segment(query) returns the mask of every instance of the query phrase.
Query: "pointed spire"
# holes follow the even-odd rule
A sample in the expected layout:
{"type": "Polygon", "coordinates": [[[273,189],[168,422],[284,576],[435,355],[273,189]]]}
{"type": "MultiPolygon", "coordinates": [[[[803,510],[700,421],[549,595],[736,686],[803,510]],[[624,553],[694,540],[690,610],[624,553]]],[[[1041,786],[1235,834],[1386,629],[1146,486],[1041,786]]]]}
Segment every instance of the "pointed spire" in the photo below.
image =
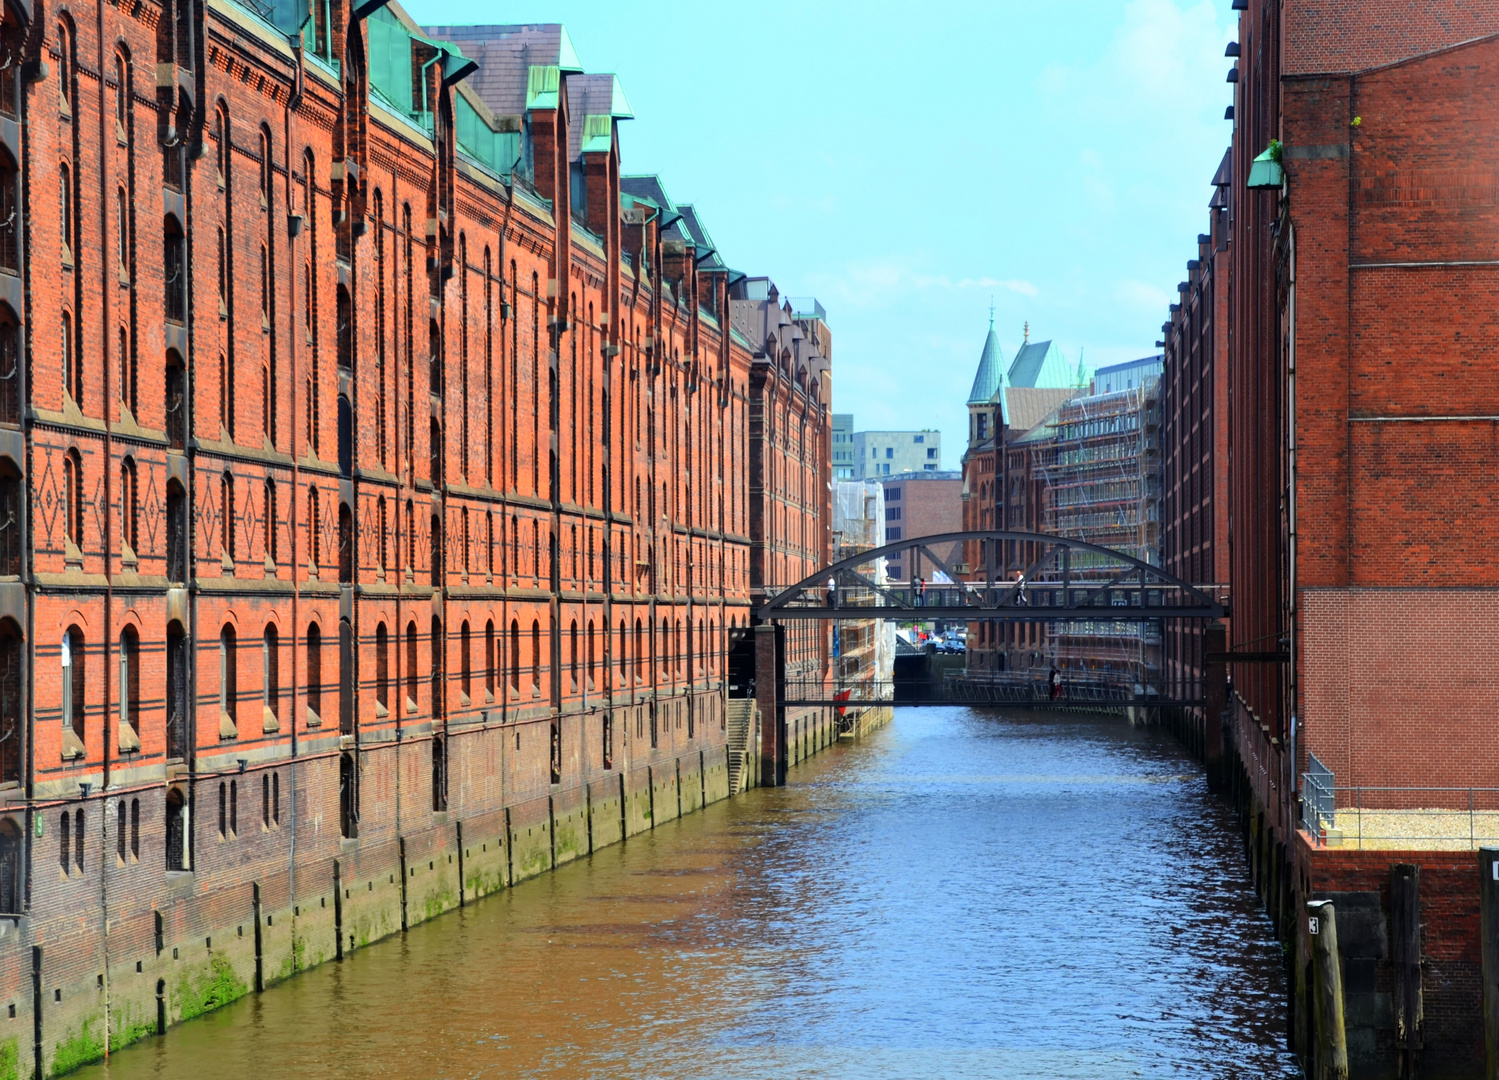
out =
{"type": "Polygon", "coordinates": [[[1028,321],[1026,321],[1024,325],[1024,343],[1028,343],[1029,338],[1028,335],[1028,321]]]}
{"type": "Polygon", "coordinates": [[[991,315],[991,321],[980,359],[979,364],[968,400],[968,404],[983,404],[989,402],[1001,384],[1003,369],[999,346],[991,315]]]}

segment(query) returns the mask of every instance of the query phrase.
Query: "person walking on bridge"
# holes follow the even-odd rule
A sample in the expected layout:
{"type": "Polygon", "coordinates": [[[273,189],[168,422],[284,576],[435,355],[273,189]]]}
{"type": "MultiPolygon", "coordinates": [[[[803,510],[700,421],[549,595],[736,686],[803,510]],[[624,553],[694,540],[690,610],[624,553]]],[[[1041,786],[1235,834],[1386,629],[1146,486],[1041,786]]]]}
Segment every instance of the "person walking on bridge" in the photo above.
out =
{"type": "Polygon", "coordinates": [[[916,583],[916,602],[918,607],[924,607],[924,602],[926,587],[925,579],[917,576],[916,583]]]}
{"type": "Polygon", "coordinates": [[[827,606],[831,609],[836,607],[836,583],[834,577],[829,577],[827,584],[827,606]]]}
{"type": "Polygon", "coordinates": [[[1053,663],[1050,669],[1049,679],[1051,691],[1051,700],[1059,700],[1061,697],[1062,681],[1062,676],[1053,663]]]}

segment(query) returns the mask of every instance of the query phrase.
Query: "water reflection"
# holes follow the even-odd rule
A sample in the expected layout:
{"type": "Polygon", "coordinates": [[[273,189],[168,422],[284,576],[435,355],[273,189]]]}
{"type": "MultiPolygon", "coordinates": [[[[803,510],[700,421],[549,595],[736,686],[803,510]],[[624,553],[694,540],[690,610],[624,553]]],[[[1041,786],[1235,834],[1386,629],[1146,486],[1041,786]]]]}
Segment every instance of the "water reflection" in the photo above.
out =
{"type": "Polygon", "coordinates": [[[300,1077],[933,1077],[1296,1076],[1284,1044],[1280,956],[1250,892],[1228,816],[1169,737],[1111,720],[1006,716],[957,710],[903,710],[892,727],[857,746],[836,748],[794,773],[787,789],[761,791],[669,825],[172,1031],[87,1072],[91,1077],[294,1075],[300,1077]]]}

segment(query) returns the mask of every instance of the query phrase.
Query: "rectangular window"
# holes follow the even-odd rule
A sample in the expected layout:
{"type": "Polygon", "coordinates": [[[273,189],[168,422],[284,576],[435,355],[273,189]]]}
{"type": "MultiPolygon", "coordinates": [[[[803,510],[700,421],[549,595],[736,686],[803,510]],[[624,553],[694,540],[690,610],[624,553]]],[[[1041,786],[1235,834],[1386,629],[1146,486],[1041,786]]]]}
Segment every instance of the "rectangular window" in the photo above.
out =
{"type": "Polygon", "coordinates": [[[886,502],[891,502],[900,501],[902,497],[902,488],[898,486],[886,488],[886,502]]]}
{"type": "Polygon", "coordinates": [[[928,448],[926,453],[927,459],[936,459],[938,456],[938,452],[937,448],[928,448]]]}
{"type": "Polygon", "coordinates": [[[886,521],[900,521],[902,517],[901,507],[888,507],[886,511],[886,521]]]}
{"type": "Polygon", "coordinates": [[[893,459],[893,447],[885,447],[885,455],[886,459],[893,459]]]}
{"type": "Polygon", "coordinates": [[[896,527],[886,529],[886,538],[887,542],[893,542],[901,539],[901,528],[896,527]]]}
{"type": "Polygon", "coordinates": [[[924,435],[915,435],[913,438],[913,442],[916,444],[924,444],[924,435]]]}

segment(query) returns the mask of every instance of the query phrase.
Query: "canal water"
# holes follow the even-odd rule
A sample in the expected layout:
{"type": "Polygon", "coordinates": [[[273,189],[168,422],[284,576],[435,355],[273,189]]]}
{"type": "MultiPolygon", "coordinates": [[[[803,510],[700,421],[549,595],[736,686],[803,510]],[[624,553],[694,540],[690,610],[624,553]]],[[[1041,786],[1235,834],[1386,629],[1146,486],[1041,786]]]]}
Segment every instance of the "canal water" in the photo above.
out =
{"type": "Polygon", "coordinates": [[[1300,1074],[1286,1050],[1281,956],[1248,882],[1230,814],[1170,736],[1115,720],[954,709],[898,710],[893,725],[854,745],[837,746],[792,772],[787,788],[754,790],[366,949],[124,1051],[80,1074],[93,1080],[155,1077],[442,1078],[917,1078],[1292,1077],[1300,1074]]]}

